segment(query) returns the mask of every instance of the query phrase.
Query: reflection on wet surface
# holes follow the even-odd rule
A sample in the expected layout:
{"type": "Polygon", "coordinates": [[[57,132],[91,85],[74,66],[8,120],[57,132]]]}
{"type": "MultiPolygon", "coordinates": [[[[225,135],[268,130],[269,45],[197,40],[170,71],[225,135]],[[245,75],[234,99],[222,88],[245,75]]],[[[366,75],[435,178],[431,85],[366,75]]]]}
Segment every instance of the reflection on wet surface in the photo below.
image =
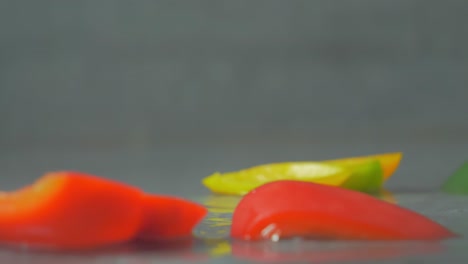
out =
{"type": "Polygon", "coordinates": [[[209,195],[196,200],[198,202],[204,205],[208,210],[208,214],[205,218],[199,225],[194,232],[195,237],[208,240],[214,240],[225,239],[229,238],[229,230],[230,230],[232,214],[234,210],[241,198],[240,196],[236,196],[218,195],[212,194],[214,195],[209,195]]]}
{"type": "Polygon", "coordinates": [[[25,263],[121,263],[135,264],[158,263],[164,263],[174,259],[182,262],[195,263],[202,263],[225,256],[231,256],[236,260],[247,261],[285,263],[307,261],[312,262],[329,263],[339,261],[383,260],[409,256],[433,254],[441,253],[444,249],[443,244],[433,243],[371,243],[307,242],[296,240],[284,241],[280,243],[271,242],[257,243],[250,243],[239,241],[230,242],[221,240],[215,241],[202,240],[195,243],[189,243],[169,246],[157,245],[151,247],[138,245],[120,247],[113,250],[91,252],[87,253],[46,253],[22,251],[4,251],[0,253],[0,262],[20,264],[25,263]]]}
{"type": "Polygon", "coordinates": [[[349,242],[345,243],[335,242],[316,242],[310,241],[306,242],[299,240],[292,240],[290,241],[284,241],[280,244],[274,242],[258,243],[234,242],[232,245],[232,254],[234,258],[241,260],[268,262],[301,262],[305,261],[325,263],[340,261],[382,260],[421,254],[435,254],[440,253],[443,249],[443,245],[436,243],[388,243],[384,244],[380,243],[361,243],[349,242]]]}

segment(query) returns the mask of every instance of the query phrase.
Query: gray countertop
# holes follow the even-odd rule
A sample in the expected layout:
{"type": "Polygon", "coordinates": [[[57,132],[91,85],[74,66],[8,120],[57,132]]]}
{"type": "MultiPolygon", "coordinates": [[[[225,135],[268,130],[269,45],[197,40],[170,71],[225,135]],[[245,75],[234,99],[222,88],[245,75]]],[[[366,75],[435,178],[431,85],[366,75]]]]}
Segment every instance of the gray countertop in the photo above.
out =
{"type": "Polygon", "coordinates": [[[379,261],[379,263],[438,263],[449,260],[453,263],[466,263],[468,241],[464,238],[436,243],[366,243],[305,241],[295,240],[276,243],[248,243],[229,240],[228,235],[231,213],[239,197],[211,195],[201,184],[199,180],[215,171],[228,171],[262,163],[289,160],[314,160],[397,151],[404,151],[404,158],[398,170],[386,185],[399,204],[428,216],[463,235],[468,234],[468,197],[446,195],[436,192],[438,185],[463,162],[467,144],[443,143],[425,144],[410,142],[396,144],[384,143],[376,145],[355,143],[341,144],[308,144],[290,143],[260,144],[244,143],[204,144],[199,142],[190,144],[170,144],[149,148],[37,148],[4,150],[0,153],[1,183],[4,189],[13,189],[28,183],[47,171],[63,169],[84,171],[120,180],[140,186],[147,191],[179,195],[204,204],[210,209],[210,213],[194,232],[196,237],[193,241],[139,247],[126,245],[118,248],[93,252],[64,253],[36,252],[25,249],[3,249],[0,253],[0,263],[65,263],[119,263],[222,263],[255,262],[281,262],[358,263],[379,261]]]}

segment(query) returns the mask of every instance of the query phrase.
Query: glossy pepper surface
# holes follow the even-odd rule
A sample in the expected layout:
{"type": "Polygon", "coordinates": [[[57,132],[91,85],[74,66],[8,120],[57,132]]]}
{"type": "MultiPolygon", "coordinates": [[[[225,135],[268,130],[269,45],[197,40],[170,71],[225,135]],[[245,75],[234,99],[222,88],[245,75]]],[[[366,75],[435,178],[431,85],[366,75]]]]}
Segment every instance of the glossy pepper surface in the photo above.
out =
{"type": "Polygon", "coordinates": [[[196,226],[206,215],[208,211],[206,208],[192,201],[173,196],[150,194],[146,194],[143,199],[143,211],[144,211],[142,223],[139,231],[137,235],[137,240],[152,241],[187,238],[191,237],[193,230],[196,226]]]}
{"type": "Polygon", "coordinates": [[[351,170],[351,176],[340,185],[339,186],[347,189],[354,190],[367,193],[371,193],[375,194],[379,192],[382,188],[384,181],[383,176],[383,172],[381,164],[378,160],[369,160],[369,161],[361,163],[349,165],[345,165],[347,169],[351,170]]]}
{"type": "Polygon", "coordinates": [[[207,177],[202,180],[203,185],[215,193],[237,195],[243,195],[257,187],[269,182],[280,180],[297,180],[341,187],[368,193],[372,193],[381,189],[384,183],[395,171],[398,167],[402,157],[402,152],[395,152],[364,156],[360,156],[333,160],[317,161],[305,161],[276,163],[260,165],[237,171],[222,173],[215,173],[207,177]]]}
{"type": "Polygon", "coordinates": [[[78,172],[64,172],[48,173],[31,185],[14,192],[2,193],[0,197],[0,243],[9,244],[24,244],[36,247],[65,249],[98,247],[123,242],[133,238],[140,226],[142,214],[141,191],[137,188],[118,182],[78,172]]]}
{"type": "Polygon", "coordinates": [[[358,240],[437,240],[455,237],[454,233],[437,223],[421,215],[409,210],[362,193],[341,188],[305,182],[285,180],[266,184],[245,195],[236,208],[233,215],[231,231],[231,236],[238,239],[249,240],[277,240],[281,238],[299,237],[314,238],[358,240]]]}
{"type": "Polygon", "coordinates": [[[233,172],[223,173],[216,173],[203,179],[202,183],[213,192],[222,194],[243,195],[257,187],[269,182],[280,180],[291,179],[318,183],[326,185],[339,185],[349,178],[352,172],[340,166],[315,162],[285,162],[283,163],[278,163],[261,165],[233,172]]]}
{"type": "Polygon", "coordinates": [[[394,152],[390,153],[385,153],[372,155],[351,157],[349,158],[345,158],[330,160],[322,161],[328,164],[332,164],[341,166],[356,165],[364,163],[375,160],[379,161],[382,167],[383,173],[383,179],[386,180],[393,175],[399,166],[400,163],[403,156],[402,152],[394,152]]]}

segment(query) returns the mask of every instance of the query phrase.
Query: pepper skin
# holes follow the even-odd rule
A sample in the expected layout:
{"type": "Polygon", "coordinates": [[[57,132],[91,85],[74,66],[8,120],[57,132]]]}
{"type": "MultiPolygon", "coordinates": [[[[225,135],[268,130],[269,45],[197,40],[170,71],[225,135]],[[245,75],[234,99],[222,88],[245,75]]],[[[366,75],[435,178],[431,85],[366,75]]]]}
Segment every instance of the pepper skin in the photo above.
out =
{"type": "Polygon", "coordinates": [[[395,152],[391,153],[386,153],[364,156],[360,156],[338,159],[322,161],[328,164],[344,166],[352,165],[356,165],[368,162],[368,161],[377,160],[379,161],[382,167],[384,180],[388,180],[395,172],[399,166],[400,163],[403,156],[402,152],[395,152]]]}
{"type": "Polygon", "coordinates": [[[244,195],[250,191],[266,183],[281,180],[298,180],[336,186],[343,184],[351,175],[351,171],[341,166],[315,162],[281,162],[283,163],[264,164],[237,171],[224,173],[216,173],[204,178],[202,181],[203,185],[215,193],[221,194],[238,195],[244,195]]]}
{"type": "Polygon", "coordinates": [[[146,194],[143,199],[144,211],[142,223],[136,238],[137,240],[146,241],[155,241],[171,239],[182,239],[191,237],[193,229],[206,215],[208,211],[206,208],[194,202],[176,197],[151,194],[146,194]]]}
{"type": "Polygon", "coordinates": [[[64,249],[91,248],[124,242],[132,238],[140,226],[142,214],[141,191],[137,188],[118,182],[79,172],[64,171],[48,173],[29,186],[15,192],[2,193],[0,197],[0,243],[12,245],[25,245],[42,248],[64,249]]]}
{"type": "Polygon", "coordinates": [[[455,237],[456,235],[439,224],[421,215],[409,210],[362,193],[341,188],[305,182],[285,180],[266,184],[245,195],[234,211],[231,230],[231,236],[238,239],[249,240],[258,240],[267,239],[276,241],[281,238],[299,237],[325,239],[364,240],[437,240],[455,237]]]}
{"type": "Polygon", "coordinates": [[[378,193],[381,189],[383,184],[383,171],[380,162],[376,160],[371,160],[367,162],[354,165],[349,165],[347,166],[352,172],[351,176],[339,187],[343,188],[372,194],[378,193]]]}

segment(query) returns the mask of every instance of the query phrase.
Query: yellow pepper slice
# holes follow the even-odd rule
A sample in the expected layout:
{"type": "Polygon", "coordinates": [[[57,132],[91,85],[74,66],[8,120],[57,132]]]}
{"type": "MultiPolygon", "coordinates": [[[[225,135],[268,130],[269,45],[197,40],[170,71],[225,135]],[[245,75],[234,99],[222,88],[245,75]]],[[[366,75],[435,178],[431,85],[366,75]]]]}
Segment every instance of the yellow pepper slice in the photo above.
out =
{"type": "Polygon", "coordinates": [[[349,165],[345,165],[352,173],[351,175],[340,187],[347,189],[354,190],[367,193],[372,193],[374,194],[379,192],[383,184],[383,172],[381,164],[378,160],[371,160],[364,163],[361,163],[349,165]]]}
{"type": "Polygon", "coordinates": [[[395,152],[393,153],[387,153],[372,155],[365,156],[361,156],[346,158],[330,160],[322,161],[328,164],[343,166],[350,165],[355,165],[365,163],[374,160],[378,160],[382,167],[384,180],[387,180],[390,176],[394,174],[400,163],[402,158],[402,152],[395,152]]]}
{"type": "Polygon", "coordinates": [[[222,174],[218,172],[203,179],[202,183],[213,192],[223,194],[243,195],[256,188],[268,182],[284,179],[306,181],[327,185],[338,186],[342,184],[351,176],[351,172],[343,166],[340,166],[318,162],[286,162],[282,163],[278,163],[261,165],[234,172],[230,172],[222,174]]]}

